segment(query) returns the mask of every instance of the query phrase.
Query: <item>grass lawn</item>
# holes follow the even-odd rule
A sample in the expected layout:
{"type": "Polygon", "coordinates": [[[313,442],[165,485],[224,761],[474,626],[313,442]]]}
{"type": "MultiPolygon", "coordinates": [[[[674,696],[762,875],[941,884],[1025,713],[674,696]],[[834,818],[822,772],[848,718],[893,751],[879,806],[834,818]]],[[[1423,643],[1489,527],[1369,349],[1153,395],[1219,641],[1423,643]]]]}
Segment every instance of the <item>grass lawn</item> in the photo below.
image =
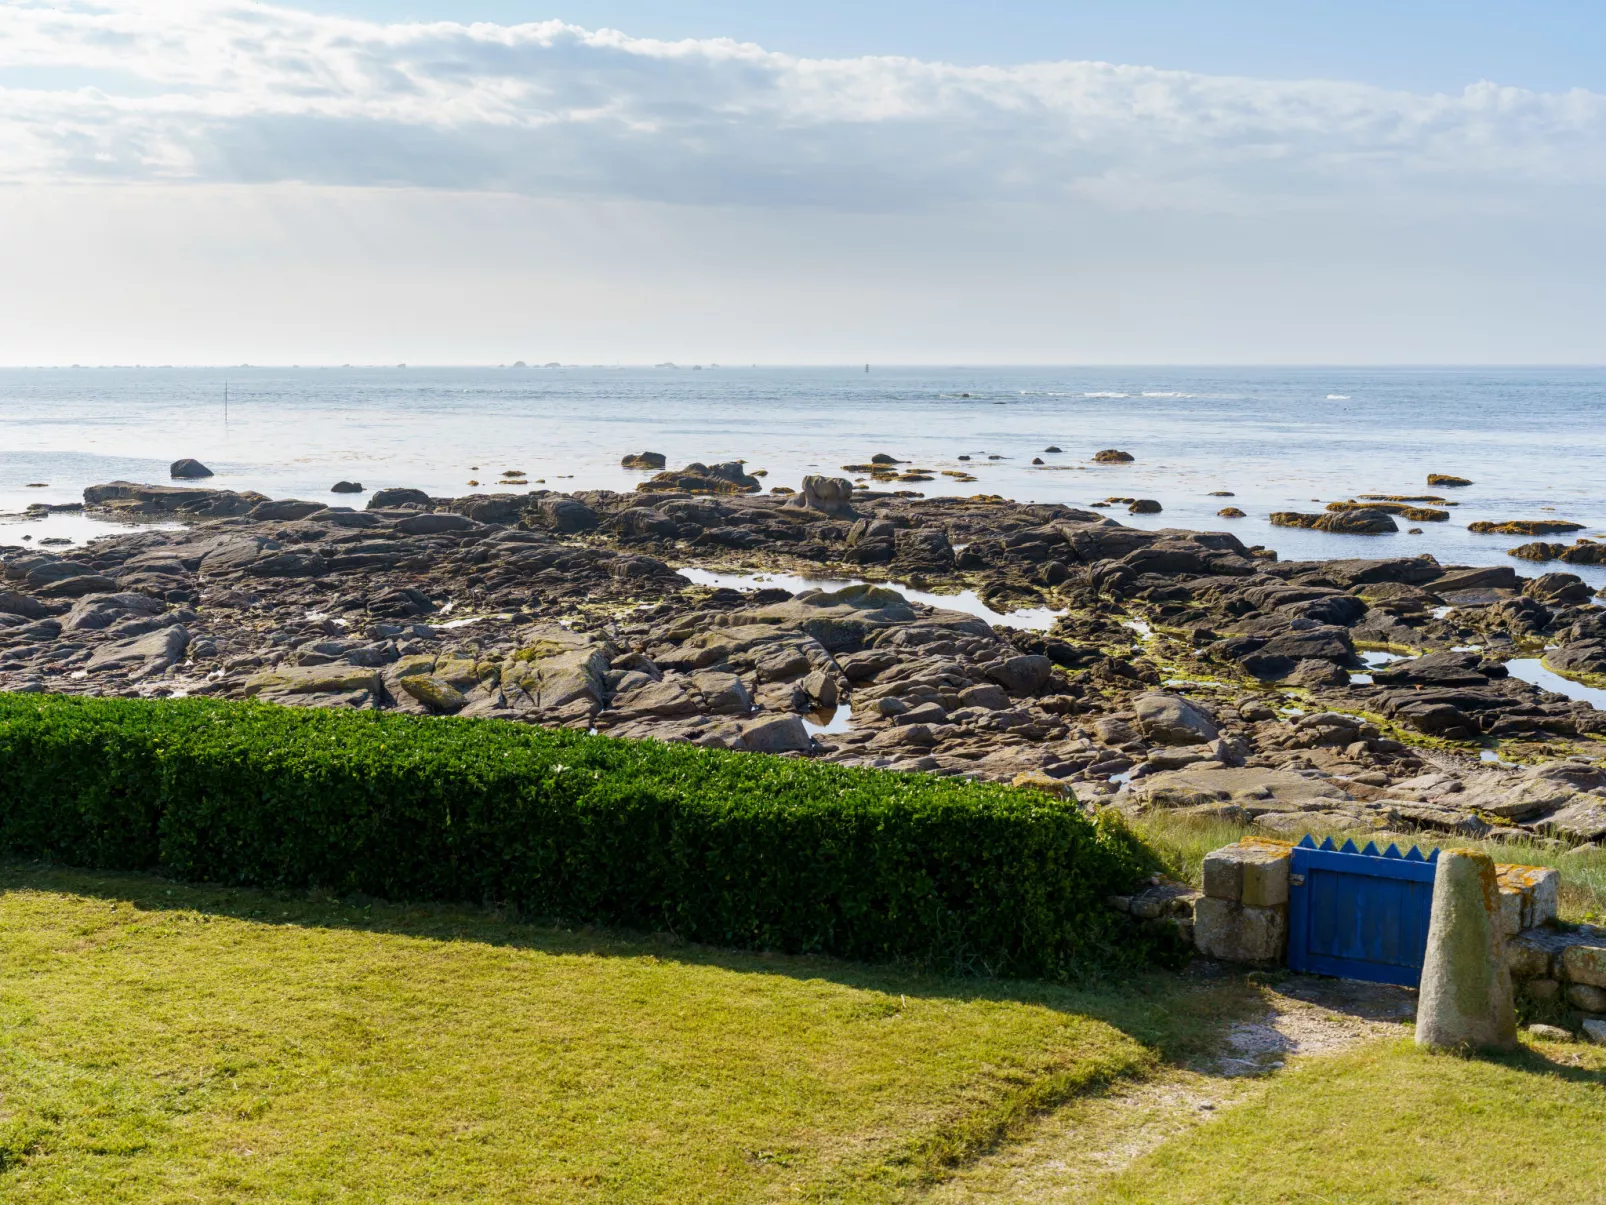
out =
{"type": "Polygon", "coordinates": [[[956,1163],[994,1146],[1038,1109],[1179,1055],[1248,998],[1244,988],[1183,991],[1165,976],[1101,991],[930,977],[819,960],[724,953],[673,942],[510,923],[467,910],[355,904],[0,863],[0,1197],[8,1202],[411,1201],[715,1201],[907,1199],[956,1163]]]}
{"type": "Polygon", "coordinates": [[[1261,1084],[1248,1100],[1142,1159],[1092,1199],[1098,1202],[1219,1205],[1283,1202],[1378,1203],[1526,1203],[1540,1200],[1595,1202],[1606,1200],[1606,1049],[1546,1042],[1507,1059],[1471,1060],[1419,1052],[1408,1040],[1371,1044],[1334,1057],[1309,1059],[1261,1084]]]}

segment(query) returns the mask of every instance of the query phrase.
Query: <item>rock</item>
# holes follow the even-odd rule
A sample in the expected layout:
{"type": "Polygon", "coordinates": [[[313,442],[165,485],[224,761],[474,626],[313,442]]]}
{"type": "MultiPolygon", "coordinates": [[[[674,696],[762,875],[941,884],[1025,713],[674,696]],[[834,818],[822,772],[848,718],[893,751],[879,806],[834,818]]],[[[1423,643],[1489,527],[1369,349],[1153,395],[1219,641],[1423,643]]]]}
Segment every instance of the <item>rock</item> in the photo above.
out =
{"type": "Polygon", "coordinates": [[[1497,910],[1498,890],[1495,867],[1491,858],[1473,850],[1442,850],[1437,864],[1426,954],[1422,972],[1417,1017],[1416,1044],[1444,1050],[1513,1050],[1517,1044],[1513,992],[1497,910]]]}
{"type": "Polygon", "coordinates": [[[1507,566],[1448,570],[1434,581],[1434,592],[1444,595],[1467,590],[1513,589],[1519,588],[1521,581],[1514,569],[1507,566]]]}
{"type": "Polygon", "coordinates": [[[432,674],[415,674],[400,678],[400,686],[411,696],[435,711],[451,713],[462,709],[468,701],[465,695],[450,683],[432,674]]]}
{"type": "Polygon", "coordinates": [[[1010,704],[1007,694],[999,686],[991,684],[981,684],[963,689],[959,693],[959,703],[961,707],[1000,710],[1007,708],[1010,704]]]}
{"type": "Polygon", "coordinates": [[[856,513],[852,506],[853,484],[849,479],[811,475],[803,477],[802,492],[791,497],[783,504],[787,507],[793,507],[815,511],[836,517],[855,517],[856,513]]]}
{"type": "Polygon", "coordinates": [[[1292,846],[1287,843],[1260,838],[1249,838],[1206,854],[1203,865],[1203,888],[1206,896],[1259,907],[1277,907],[1288,903],[1290,857],[1292,846]]]}
{"type": "Polygon", "coordinates": [[[1591,589],[1576,574],[1554,572],[1543,574],[1527,582],[1523,589],[1525,595],[1545,603],[1562,605],[1587,602],[1591,595],[1591,589]]]}
{"type": "Polygon", "coordinates": [[[87,595],[111,592],[117,590],[117,582],[110,578],[97,574],[84,574],[56,580],[37,589],[36,594],[41,598],[79,598],[87,595]]]}
{"type": "Polygon", "coordinates": [[[427,512],[408,516],[395,523],[395,530],[410,535],[430,535],[478,530],[482,526],[464,515],[446,512],[427,512]]]}
{"type": "Polygon", "coordinates": [[[1569,985],[1566,992],[1567,1001],[1576,1008],[1587,1013],[1606,1013],[1606,990],[1588,985],[1574,983],[1569,985]]]}
{"type": "Polygon", "coordinates": [[[1023,771],[1012,779],[1010,785],[1018,789],[1032,789],[1059,799],[1074,800],[1075,797],[1070,783],[1050,776],[1040,771],[1023,771]]]}
{"type": "Polygon", "coordinates": [[[775,753],[810,750],[812,746],[810,738],[801,718],[794,714],[782,717],[766,717],[750,721],[741,725],[743,746],[749,751],[775,753]]]}
{"type": "Polygon", "coordinates": [[[292,499],[266,501],[258,504],[249,511],[247,517],[259,521],[298,521],[327,508],[324,503],[292,499]]]}
{"type": "Polygon", "coordinates": [[[888,454],[882,453],[875,453],[870,459],[870,463],[877,465],[894,465],[900,463],[897,459],[888,454]]]}
{"type": "Polygon", "coordinates": [[[1479,521],[1468,524],[1468,531],[1483,534],[1536,535],[1571,532],[1584,529],[1584,525],[1572,522],[1552,520],[1516,520],[1503,522],[1479,521]]]}
{"type": "Polygon", "coordinates": [[[667,464],[667,459],[665,455],[653,452],[643,452],[636,454],[626,454],[621,461],[621,467],[630,469],[653,470],[663,470],[667,464]]]}
{"type": "Polygon", "coordinates": [[[370,498],[367,504],[366,510],[378,510],[409,506],[426,507],[432,503],[429,497],[423,490],[407,488],[387,488],[376,491],[370,498]]]}
{"type": "Polygon", "coordinates": [[[503,664],[502,679],[504,690],[510,687],[523,692],[535,709],[546,712],[575,707],[601,709],[604,691],[603,675],[608,671],[611,647],[587,634],[571,631],[554,623],[539,625],[524,633],[521,639],[522,647],[503,664]]]}
{"type": "Polygon", "coordinates": [[[1130,797],[1140,805],[1173,808],[1191,807],[1228,802],[1243,806],[1253,817],[1273,812],[1316,813],[1348,801],[1346,793],[1333,782],[1288,771],[1258,767],[1237,768],[1189,768],[1149,776],[1130,784],[1130,797]]]}
{"type": "Polygon", "coordinates": [[[190,639],[187,629],[180,625],[173,625],[162,630],[102,646],[95,651],[86,666],[91,672],[113,668],[135,668],[143,675],[158,673],[170,667],[181,659],[190,639]]]}
{"type": "Polygon", "coordinates": [[[1329,686],[1346,686],[1350,679],[1347,671],[1330,661],[1314,659],[1307,659],[1298,662],[1292,672],[1282,681],[1287,685],[1310,688],[1329,686]]]}
{"type": "Polygon", "coordinates": [[[1217,511],[1218,517],[1231,518],[1239,518],[1246,517],[1246,513],[1242,510],[1234,506],[1229,506],[1217,511]]]}
{"type": "Polygon", "coordinates": [[[373,615],[388,618],[413,618],[427,614],[434,609],[434,605],[428,597],[416,589],[399,587],[376,592],[368,597],[367,611],[373,615]]]}
{"type": "Polygon", "coordinates": [[[170,477],[176,479],[199,479],[214,476],[213,472],[198,460],[187,458],[173,462],[170,468],[170,477]]]}
{"type": "Polygon", "coordinates": [[[1036,695],[1047,685],[1052,676],[1053,664],[1047,657],[1039,655],[1019,655],[985,667],[987,677],[1013,695],[1036,695]]]}
{"type": "Polygon", "coordinates": [[[1606,1019],[1600,1018],[1584,1018],[1581,1023],[1581,1032],[1586,1040],[1596,1045],[1606,1046],[1606,1019]]]}
{"type": "Polygon", "coordinates": [[[1473,482],[1462,477],[1447,474],[1431,473],[1426,477],[1428,486],[1450,487],[1454,488],[1470,486],[1473,482]]]}
{"type": "Polygon", "coordinates": [[[1182,696],[1163,693],[1141,695],[1133,701],[1138,727],[1146,738],[1165,745],[1194,745],[1214,741],[1219,735],[1216,725],[1206,713],[1182,696]]]}
{"type": "Polygon", "coordinates": [[[1297,512],[1273,512],[1268,519],[1273,525],[1311,529],[1337,534],[1384,534],[1398,532],[1398,526],[1390,515],[1375,509],[1364,508],[1311,515],[1297,512]]]}
{"type": "Polygon", "coordinates": [[[1196,946],[1205,956],[1233,962],[1266,963],[1280,960],[1286,945],[1287,933],[1287,907],[1257,907],[1207,896],[1194,903],[1194,933],[1196,946]]]}
{"type": "Polygon", "coordinates": [[[33,598],[16,592],[0,590],[0,614],[21,616],[30,619],[40,619],[50,614],[50,610],[33,598]]]}
{"type": "Polygon", "coordinates": [[[176,514],[215,518],[243,515],[260,502],[269,501],[264,495],[250,491],[238,492],[190,486],[152,485],[117,481],[84,488],[85,508],[110,512],[122,517],[141,517],[176,514]]]}
{"type": "Polygon", "coordinates": [[[271,698],[309,694],[366,692],[377,694],[381,688],[380,676],[376,669],[344,665],[321,665],[317,666],[286,666],[254,675],[243,684],[246,697],[271,698]]]}
{"type": "Polygon", "coordinates": [[[1108,464],[1133,462],[1135,458],[1130,454],[1124,451],[1113,449],[1106,449],[1098,452],[1092,458],[1094,462],[1108,464]]]}
{"type": "Polygon", "coordinates": [[[599,517],[592,508],[573,498],[559,496],[543,498],[538,501],[535,509],[549,527],[564,533],[574,533],[595,530],[599,524],[599,517]]]}
{"type": "Polygon", "coordinates": [[[75,603],[62,622],[62,628],[67,631],[97,630],[105,628],[132,615],[150,616],[160,613],[164,608],[163,604],[143,594],[135,593],[113,593],[85,596],[75,603]]]}
{"type": "Polygon", "coordinates": [[[1568,979],[1575,983],[1580,983],[1597,988],[1606,988],[1606,943],[1596,944],[1577,944],[1568,946],[1562,953],[1562,966],[1568,979]]]}
{"type": "Polygon", "coordinates": [[[331,493],[348,494],[364,492],[363,484],[344,480],[336,482],[331,488],[331,493]]]}
{"type": "Polygon", "coordinates": [[[1151,499],[1136,499],[1127,506],[1130,514],[1156,514],[1162,512],[1162,506],[1158,501],[1151,499]]]}
{"type": "Polygon", "coordinates": [[[752,709],[752,700],[746,687],[735,673],[705,670],[692,674],[692,683],[700,695],[703,707],[710,713],[720,715],[747,715],[752,709]]]}
{"type": "Polygon", "coordinates": [[[813,702],[822,710],[837,707],[839,700],[839,694],[835,678],[822,669],[811,672],[801,680],[800,686],[813,702]]]}
{"type": "Polygon", "coordinates": [[[1046,453],[1055,454],[1061,453],[1063,451],[1060,447],[1053,445],[1049,445],[1042,450],[1046,453]]]}
{"type": "Polygon", "coordinates": [[[731,461],[709,466],[696,461],[679,470],[661,472],[648,481],[637,485],[637,491],[654,492],[669,490],[681,491],[697,494],[730,494],[759,492],[762,484],[755,478],[745,473],[741,461],[731,461]]]}
{"type": "MultiPolygon", "coordinates": [[[[1529,1037],[1539,1040],[1559,1042],[1569,1042],[1573,1041],[1573,1035],[1568,1030],[1552,1025],[1540,1023],[1534,1023],[1526,1026],[1524,1031],[1529,1037]]],[[[1606,1039],[1601,1043],[1606,1045],[1606,1039]]]]}

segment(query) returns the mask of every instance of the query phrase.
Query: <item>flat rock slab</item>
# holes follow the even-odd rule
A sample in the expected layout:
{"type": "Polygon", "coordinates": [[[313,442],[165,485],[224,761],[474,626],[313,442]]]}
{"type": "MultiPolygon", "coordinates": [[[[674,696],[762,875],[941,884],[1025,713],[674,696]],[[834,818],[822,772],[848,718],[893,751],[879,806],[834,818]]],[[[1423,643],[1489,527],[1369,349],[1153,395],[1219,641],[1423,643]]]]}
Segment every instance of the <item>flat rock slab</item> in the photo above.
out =
{"type": "Polygon", "coordinates": [[[1351,799],[1342,789],[1329,780],[1309,778],[1290,771],[1251,767],[1224,767],[1205,769],[1184,769],[1154,774],[1132,783],[1128,789],[1130,799],[1150,806],[1172,808],[1196,806],[1229,801],[1244,807],[1252,816],[1265,812],[1313,812],[1333,809],[1335,803],[1351,799]]]}

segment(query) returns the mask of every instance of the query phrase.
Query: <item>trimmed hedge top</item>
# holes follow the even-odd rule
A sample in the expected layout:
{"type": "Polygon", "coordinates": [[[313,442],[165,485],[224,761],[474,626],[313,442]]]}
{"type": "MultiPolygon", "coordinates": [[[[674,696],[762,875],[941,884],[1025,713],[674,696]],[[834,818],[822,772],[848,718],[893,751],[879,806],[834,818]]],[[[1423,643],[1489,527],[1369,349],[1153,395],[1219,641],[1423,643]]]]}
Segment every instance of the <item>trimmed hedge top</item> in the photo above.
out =
{"type": "Polygon", "coordinates": [[[1105,908],[1105,897],[1130,890],[1149,865],[1145,849],[1118,824],[1090,821],[1075,804],[1002,786],[478,720],[445,719],[196,700],[91,699],[0,694],[0,851],[98,868],[158,870],[176,878],[289,888],[320,887],[402,900],[469,900],[510,905],[527,914],[675,933],[692,941],[1054,978],[1119,954],[1119,918],[1105,908]]]}

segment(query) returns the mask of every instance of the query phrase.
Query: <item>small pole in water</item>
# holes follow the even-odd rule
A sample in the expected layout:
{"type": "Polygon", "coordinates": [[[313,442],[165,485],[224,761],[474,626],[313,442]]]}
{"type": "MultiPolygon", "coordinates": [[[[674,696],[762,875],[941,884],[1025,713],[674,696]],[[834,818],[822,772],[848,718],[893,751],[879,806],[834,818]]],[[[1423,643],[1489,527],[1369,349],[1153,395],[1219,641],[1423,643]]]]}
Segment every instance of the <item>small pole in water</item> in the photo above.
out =
{"type": "Polygon", "coordinates": [[[223,398],[223,413],[225,424],[227,426],[228,416],[228,382],[225,380],[223,398]]]}
{"type": "Polygon", "coordinates": [[[870,371],[870,365],[866,362],[865,368],[865,372],[868,374],[870,371]]]}

